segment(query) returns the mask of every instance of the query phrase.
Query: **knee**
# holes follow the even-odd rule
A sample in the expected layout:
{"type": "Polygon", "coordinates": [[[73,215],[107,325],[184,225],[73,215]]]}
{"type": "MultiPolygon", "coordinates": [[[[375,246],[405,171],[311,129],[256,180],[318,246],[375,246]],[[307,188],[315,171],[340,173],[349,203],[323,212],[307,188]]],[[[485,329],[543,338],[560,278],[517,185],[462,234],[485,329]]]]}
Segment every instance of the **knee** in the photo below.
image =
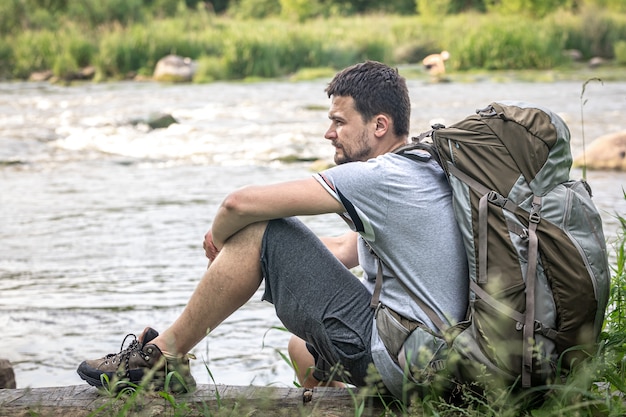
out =
{"type": "Polygon", "coordinates": [[[308,350],[306,346],[306,342],[302,339],[294,335],[292,335],[289,341],[288,346],[288,352],[292,363],[297,363],[300,369],[302,364],[305,368],[313,365],[314,361],[313,357],[308,350]]]}
{"type": "Polygon", "coordinates": [[[258,249],[260,252],[261,242],[267,226],[267,222],[256,222],[245,227],[230,237],[225,243],[224,248],[231,246],[243,246],[250,247],[250,249],[258,249]]]}
{"type": "Polygon", "coordinates": [[[335,380],[331,380],[323,382],[317,379],[313,375],[313,371],[315,367],[315,360],[313,356],[309,351],[304,340],[296,336],[292,336],[288,344],[288,350],[290,358],[300,385],[305,388],[314,388],[320,386],[336,387],[343,388],[346,386],[343,382],[335,380]]]}
{"type": "Polygon", "coordinates": [[[294,335],[290,339],[288,345],[288,350],[289,356],[297,378],[300,385],[306,388],[311,388],[316,386],[320,383],[312,377],[312,370],[314,366],[314,358],[308,350],[306,346],[306,342],[302,339],[294,335]]]}

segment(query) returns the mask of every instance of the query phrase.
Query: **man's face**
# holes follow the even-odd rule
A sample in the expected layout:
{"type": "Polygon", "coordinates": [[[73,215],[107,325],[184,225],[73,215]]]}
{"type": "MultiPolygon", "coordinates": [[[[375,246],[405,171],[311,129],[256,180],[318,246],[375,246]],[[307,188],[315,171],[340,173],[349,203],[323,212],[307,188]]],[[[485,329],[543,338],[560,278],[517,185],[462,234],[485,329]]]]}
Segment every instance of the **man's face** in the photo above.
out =
{"type": "Polygon", "coordinates": [[[336,164],[340,164],[357,161],[365,161],[373,157],[372,148],[373,133],[375,129],[375,124],[373,120],[370,122],[364,122],[362,117],[355,108],[353,98],[346,96],[333,96],[331,105],[328,116],[331,121],[331,125],[324,135],[325,138],[331,140],[335,150],[334,160],[336,164]]]}

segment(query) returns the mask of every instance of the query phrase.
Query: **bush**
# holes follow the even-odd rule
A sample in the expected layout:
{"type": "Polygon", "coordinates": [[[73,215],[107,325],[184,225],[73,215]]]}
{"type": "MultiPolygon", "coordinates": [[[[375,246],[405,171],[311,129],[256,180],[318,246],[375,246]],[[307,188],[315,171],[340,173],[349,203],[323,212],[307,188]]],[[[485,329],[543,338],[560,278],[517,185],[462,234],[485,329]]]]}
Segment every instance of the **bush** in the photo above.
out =
{"type": "MultiPolygon", "coordinates": [[[[490,70],[521,69],[549,69],[567,62],[562,52],[564,41],[557,28],[544,24],[539,21],[531,21],[517,17],[501,18],[494,22],[489,16],[485,16],[480,22],[475,22],[469,31],[465,32],[463,36],[450,37],[448,49],[454,59],[450,59],[450,64],[457,69],[467,69],[480,68],[490,70]]],[[[463,27],[461,22],[457,21],[457,27],[463,27]]],[[[452,19],[448,25],[454,24],[452,19]]],[[[463,15],[458,19],[465,19],[463,15]]]]}
{"type": "Polygon", "coordinates": [[[66,51],[56,56],[52,69],[54,75],[62,79],[71,79],[71,76],[77,72],[79,68],[76,62],[69,52],[66,51]]]}
{"type": "Polygon", "coordinates": [[[13,56],[12,75],[17,78],[27,79],[32,72],[37,71],[52,69],[55,62],[60,52],[59,44],[56,33],[48,30],[43,30],[35,32],[28,31],[14,37],[12,44],[13,52],[13,56]]]}
{"type": "Polygon", "coordinates": [[[70,28],[72,29],[67,29],[61,33],[59,41],[62,46],[61,48],[67,51],[75,63],[79,67],[85,67],[92,64],[97,53],[97,48],[96,44],[87,38],[80,36],[80,31],[76,28],[70,28]]]}
{"type": "Polygon", "coordinates": [[[99,51],[96,61],[96,65],[98,73],[105,78],[123,78],[130,73],[137,72],[152,62],[150,55],[151,48],[149,36],[144,29],[137,27],[132,30],[128,30],[120,28],[112,31],[102,30],[102,34],[99,51]]]}
{"type": "Polygon", "coordinates": [[[193,81],[197,83],[206,83],[220,80],[224,80],[228,78],[228,75],[224,59],[214,56],[202,56],[197,61],[197,69],[193,81]]]}

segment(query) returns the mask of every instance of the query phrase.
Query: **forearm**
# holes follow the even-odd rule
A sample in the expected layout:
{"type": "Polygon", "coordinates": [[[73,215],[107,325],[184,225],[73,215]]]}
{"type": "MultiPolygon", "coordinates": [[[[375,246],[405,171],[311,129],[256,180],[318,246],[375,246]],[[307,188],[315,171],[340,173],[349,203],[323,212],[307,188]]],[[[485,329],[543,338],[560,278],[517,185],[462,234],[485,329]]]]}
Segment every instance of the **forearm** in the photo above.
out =
{"type": "Polygon", "coordinates": [[[220,206],[212,226],[213,242],[219,251],[229,238],[250,224],[273,219],[293,216],[329,213],[340,213],[345,210],[340,203],[336,200],[313,178],[265,186],[249,186],[233,192],[226,197],[220,206]]]}

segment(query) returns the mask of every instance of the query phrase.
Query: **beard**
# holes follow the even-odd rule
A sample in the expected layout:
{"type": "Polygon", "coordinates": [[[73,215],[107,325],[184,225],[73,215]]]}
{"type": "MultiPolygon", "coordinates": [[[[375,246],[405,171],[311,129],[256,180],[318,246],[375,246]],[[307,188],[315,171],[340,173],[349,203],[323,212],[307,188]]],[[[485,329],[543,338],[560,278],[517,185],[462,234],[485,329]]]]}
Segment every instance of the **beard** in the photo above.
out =
{"type": "Polygon", "coordinates": [[[351,162],[365,161],[371,158],[372,147],[369,144],[367,132],[362,131],[360,135],[354,140],[350,146],[339,144],[333,141],[333,146],[335,146],[336,150],[334,157],[334,162],[338,165],[351,162]],[[341,155],[339,149],[343,151],[341,155]]]}

